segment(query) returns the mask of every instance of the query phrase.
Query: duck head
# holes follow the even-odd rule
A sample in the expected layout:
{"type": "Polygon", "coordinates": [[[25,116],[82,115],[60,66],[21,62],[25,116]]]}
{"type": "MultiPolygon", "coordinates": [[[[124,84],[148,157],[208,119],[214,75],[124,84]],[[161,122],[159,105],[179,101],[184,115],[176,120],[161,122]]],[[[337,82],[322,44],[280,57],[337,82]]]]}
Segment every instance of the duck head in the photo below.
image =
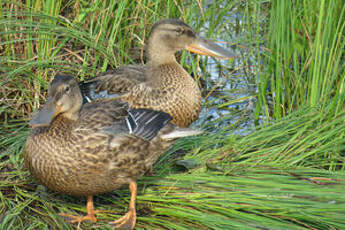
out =
{"type": "Polygon", "coordinates": [[[173,19],[166,19],[158,22],[153,25],[151,32],[148,39],[148,43],[146,49],[149,62],[154,63],[159,63],[161,64],[165,62],[174,61],[175,57],[174,55],[177,51],[182,50],[187,50],[194,53],[211,56],[218,58],[227,59],[233,58],[236,56],[233,53],[214,43],[206,39],[201,37],[188,25],[181,20],[173,19]]]}
{"type": "Polygon", "coordinates": [[[46,102],[44,106],[34,117],[28,124],[32,127],[45,126],[49,126],[52,121],[57,115],[61,114],[66,117],[73,120],[77,120],[79,111],[82,106],[82,97],[77,81],[73,77],[69,76],[56,76],[51,83],[50,87],[48,91],[47,98],[46,102]]]}

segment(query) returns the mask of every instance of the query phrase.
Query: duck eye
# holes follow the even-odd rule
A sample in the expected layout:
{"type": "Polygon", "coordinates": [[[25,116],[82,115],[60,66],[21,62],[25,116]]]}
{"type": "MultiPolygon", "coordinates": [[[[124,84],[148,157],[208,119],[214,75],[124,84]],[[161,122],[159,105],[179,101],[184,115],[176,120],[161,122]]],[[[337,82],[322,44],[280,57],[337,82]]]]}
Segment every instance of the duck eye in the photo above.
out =
{"type": "Polygon", "coordinates": [[[70,86],[66,86],[65,91],[67,94],[70,90],[70,86]]]}
{"type": "Polygon", "coordinates": [[[177,36],[178,35],[182,35],[184,33],[184,29],[180,28],[176,29],[177,36]]]}

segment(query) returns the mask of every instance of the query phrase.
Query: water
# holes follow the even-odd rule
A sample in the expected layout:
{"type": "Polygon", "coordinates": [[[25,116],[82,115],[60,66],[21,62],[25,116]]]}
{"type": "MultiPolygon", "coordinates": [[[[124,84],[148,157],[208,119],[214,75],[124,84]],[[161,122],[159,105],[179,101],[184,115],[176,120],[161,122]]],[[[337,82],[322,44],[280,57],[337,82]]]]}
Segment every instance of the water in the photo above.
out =
{"type": "MultiPolygon", "coordinates": [[[[202,91],[204,97],[208,95],[210,96],[203,101],[203,108],[197,121],[192,125],[200,127],[205,127],[216,132],[216,131],[225,127],[234,134],[244,135],[252,131],[254,127],[254,113],[256,100],[255,97],[257,90],[255,82],[257,73],[257,62],[252,53],[246,48],[238,48],[241,47],[250,47],[246,42],[248,34],[246,30],[238,30],[237,23],[244,23],[242,13],[230,12],[224,19],[224,23],[220,28],[216,28],[216,34],[213,34],[209,39],[217,42],[224,47],[236,53],[238,57],[232,61],[202,57],[199,73],[202,77],[202,91]]],[[[208,29],[207,23],[198,33],[202,36],[206,36],[208,29]]]]}

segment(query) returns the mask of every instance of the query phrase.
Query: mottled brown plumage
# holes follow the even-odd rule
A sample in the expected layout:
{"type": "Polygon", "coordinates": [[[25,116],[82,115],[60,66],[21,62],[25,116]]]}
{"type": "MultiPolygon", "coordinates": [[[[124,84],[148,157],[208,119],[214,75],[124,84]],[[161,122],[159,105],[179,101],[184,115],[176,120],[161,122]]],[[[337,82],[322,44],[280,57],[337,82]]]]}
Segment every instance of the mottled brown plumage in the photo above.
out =
{"type": "Polygon", "coordinates": [[[170,147],[176,137],[194,135],[195,131],[179,128],[169,123],[160,130],[157,136],[150,140],[146,140],[130,133],[125,119],[128,115],[128,104],[120,101],[110,101],[89,103],[82,105],[82,96],[78,84],[72,77],[60,76],[54,79],[49,90],[46,104],[30,123],[33,127],[27,139],[24,154],[25,163],[33,176],[41,183],[52,190],[71,195],[88,197],[88,216],[80,218],[74,217],[75,222],[86,220],[96,221],[92,200],[91,196],[111,191],[129,183],[132,192],[130,211],[114,225],[119,227],[128,225],[131,230],[135,223],[135,209],[136,179],[149,169],[159,156],[170,147]],[[185,131],[182,135],[177,133],[185,131]]]}
{"type": "MultiPolygon", "coordinates": [[[[35,178],[52,190],[76,196],[83,196],[101,194],[118,188],[124,184],[128,184],[131,179],[135,179],[143,174],[152,164],[164,149],[169,146],[169,143],[163,142],[158,137],[149,142],[131,135],[118,134],[118,136],[102,132],[102,128],[110,126],[114,123],[123,120],[127,114],[124,104],[119,102],[106,102],[93,104],[84,106],[81,111],[78,120],[74,121],[63,116],[63,114],[57,116],[48,127],[39,127],[32,129],[25,148],[25,162],[35,178]],[[145,162],[152,154],[152,162],[145,162]]],[[[168,126],[161,131],[164,132],[172,128],[168,126]]]]}
{"type": "Polygon", "coordinates": [[[223,58],[228,58],[235,57],[230,52],[213,43],[202,38],[197,35],[190,26],[179,20],[168,19],[156,23],[152,28],[148,41],[146,49],[147,63],[145,66],[137,65],[124,66],[114,70],[105,73],[100,76],[93,79],[89,82],[96,82],[94,88],[95,92],[106,91],[110,94],[121,94],[118,98],[129,103],[132,108],[147,108],[168,113],[173,117],[172,123],[181,127],[186,127],[198,118],[201,108],[201,93],[199,87],[193,79],[178,63],[175,58],[175,53],[180,50],[186,49],[192,52],[223,58]]]}

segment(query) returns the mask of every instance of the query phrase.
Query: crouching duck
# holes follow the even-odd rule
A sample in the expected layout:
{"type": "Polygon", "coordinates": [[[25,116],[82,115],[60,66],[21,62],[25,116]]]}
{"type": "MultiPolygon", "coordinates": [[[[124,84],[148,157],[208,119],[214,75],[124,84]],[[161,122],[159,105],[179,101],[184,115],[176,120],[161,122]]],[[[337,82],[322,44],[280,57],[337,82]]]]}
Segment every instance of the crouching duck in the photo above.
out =
{"type": "Polygon", "coordinates": [[[180,128],[170,123],[171,116],[166,113],[147,109],[129,109],[128,103],[114,100],[95,102],[83,104],[82,94],[76,80],[69,76],[57,76],[53,80],[49,89],[45,105],[29,123],[32,128],[25,145],[24,156],[26,166],[37,181],[50,189],[58,192],[75,196],[83,196],[87,198],[87,216],[73,216],[66,214],[60,214],[71,218],[73,223],[88,220],[93,222],[97,221],[93,203],[93,196],[117,189],[125,185],[129,185],[131,196],[128,212],[121,218],[111,223],[117,228],[133,229],[136,222],[136,213],[135,208],[137,189],[136,180],[148,170],[161,154],[168,149],[176,138],[198,134],[199,131],[186,128],[180,128]]]}
{"type": "Polygon", "coordinates": [[[165,19],[154,24],[151,30],[146,47],[146,57],[147,61],[146,65],[130,65],[121,67],[107,72],[80,85],[83,93],[88,99],[93,100],[115,94],[119,100],[129,103],[131,108],[146,108],[167,113],[173,118],[171,122],[180,127],[188,127],[193,121],[197,119],[201,109],[201,93],[199,88],[194,80],[181,66],[176,60],[175,53],[180,50],[187,50],[199,54],[227,59],[236,57],[233,53],[197,35],[195,31],[188,25],[181,20],[171,19],[165,19]]]}

